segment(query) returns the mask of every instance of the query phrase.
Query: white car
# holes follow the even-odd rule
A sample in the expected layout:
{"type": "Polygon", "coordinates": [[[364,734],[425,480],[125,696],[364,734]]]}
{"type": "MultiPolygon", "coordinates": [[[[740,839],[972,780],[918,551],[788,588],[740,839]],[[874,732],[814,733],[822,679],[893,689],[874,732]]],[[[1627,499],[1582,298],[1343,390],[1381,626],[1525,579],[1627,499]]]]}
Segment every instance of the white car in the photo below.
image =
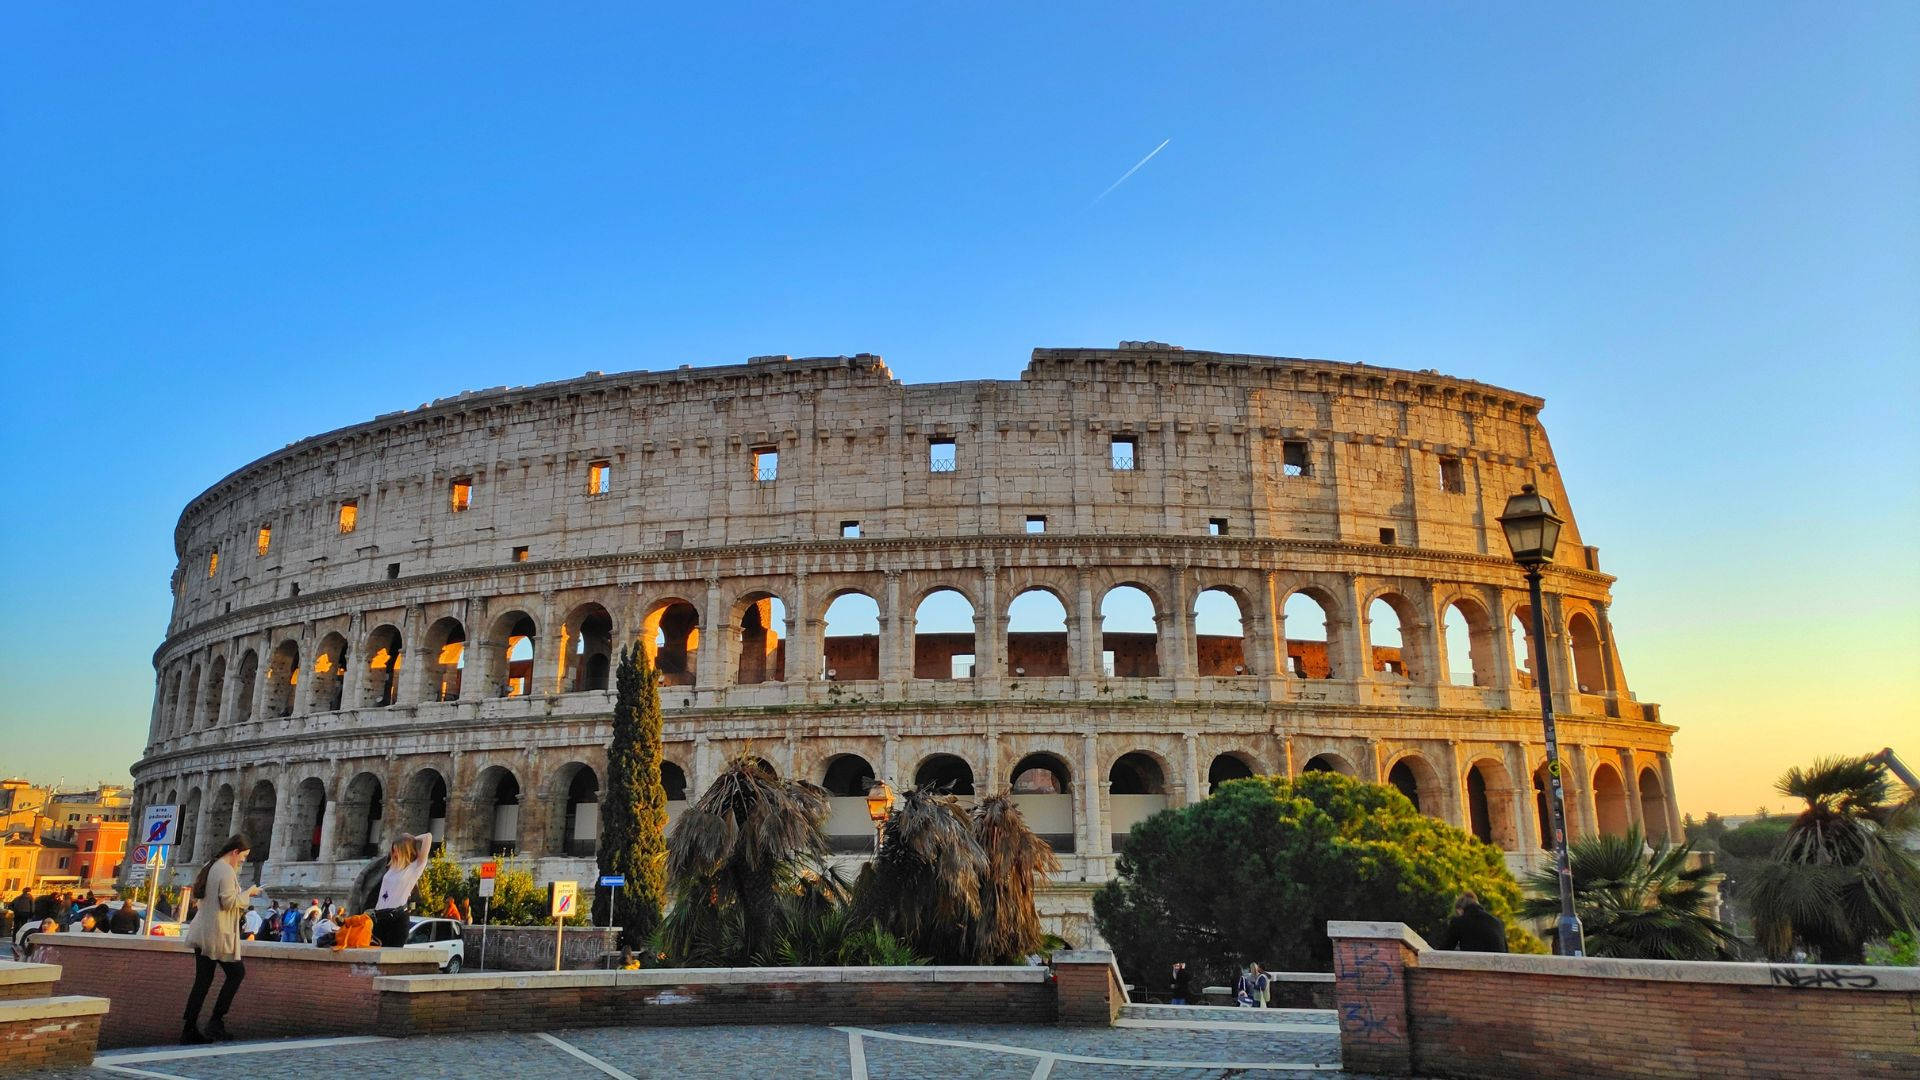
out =
{"type": "Polygon", "coordinates": [[[464,966],[464,944],[461,923],[452,919],[413,917],[405,947],[432,949],[442,954],[441,972],[451,974],[458,974],[464,966]]]}

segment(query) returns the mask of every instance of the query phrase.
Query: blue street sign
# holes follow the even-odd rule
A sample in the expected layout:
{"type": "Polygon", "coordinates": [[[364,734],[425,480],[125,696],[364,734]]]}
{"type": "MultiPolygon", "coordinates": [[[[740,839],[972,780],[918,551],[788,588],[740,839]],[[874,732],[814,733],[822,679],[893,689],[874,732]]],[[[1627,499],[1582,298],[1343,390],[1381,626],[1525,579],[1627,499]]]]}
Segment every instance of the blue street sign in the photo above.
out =
{"type": "Polygon", "coordinates": [[[603,875],[598,880],[599,886],[606,887],[623,887],[626,883],[626,879],[624,875],[603,875]]]}

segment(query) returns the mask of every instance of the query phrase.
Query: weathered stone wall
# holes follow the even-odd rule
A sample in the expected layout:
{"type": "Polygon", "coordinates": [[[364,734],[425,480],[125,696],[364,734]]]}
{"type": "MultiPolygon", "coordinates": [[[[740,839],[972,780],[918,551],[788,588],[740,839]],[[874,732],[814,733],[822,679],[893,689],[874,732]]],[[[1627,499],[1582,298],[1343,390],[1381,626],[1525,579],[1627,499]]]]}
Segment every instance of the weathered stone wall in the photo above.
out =
{"type": "MultiPolygon", "coordinates": [[[[1652,833],[1678,832],[1668,726],[1629,692],[1607,617],[1609,579],[1582,543],[1532,398],[1461,379],[1353,365],[1159,349],[1038,350],[1019,381],[902,386],[870,355],[619,375],[468,394],[303,441],[237,471],[188,505],[176,533],[178,600],[159,652],[151,744],[136,769],[138,802],[182,804],[184,875],[231,831],[248,831],[260,863],[248,871],[272,889],[338,897],[366,852],[401,830],[435,829],[458,858],[517,850],[544,879],[591,880],[591,820],[608,734],[607,663],[620,646],[638,641],[663,669],[669,784],[697,794],[731,754],[748,752],[817,783],[837,757],[858,755],[857,772],[909,785],[938,754],[958,758],[976,791],[1003,790],[1030,755],[1044,755],[1066,791],[1028,810],[1059,822],[1068,887],[1107,879],[1123,808],[1108,786],[1122,756],[1149,763],[1151,794],[1167,806],[1202,798],[1217,778],[1322,767],[1401,784],[1424,811],[1484,834],[1522,867],[1540,859],[1540,725],[1532,679],[1507,632],[1527,600],[1493,518],[1522,482],[1538,483],[1570,520],[1548,580],[1546,667],[1555,684],[1575,835],[1644,823],[1652,833]],[[919,602],[951,589],[973,607],[973,633],[915,635],[919,602]],[[1153,632],[1105,632],[1101,601],[1119,586],[1139,587],[1154,607],[1153,632]],[[1031,589],[1050,593],[1065,611],[1065,630],[1041,633],[1009,623],[1009,605],[1031,589]],[[857,591],[879,611],[876,635],[827,637],[832,601],[857,591]],[[1215,589],[1239,607],[1241,638],[1198,632],[1194,604],[1215,589]],[[1453,609],[1471,626],[1471,656],[1448,656],[1442,623],[1453,609]],[[955,468],[932,471],[928,446],[952,438],[955,468]],[[1396,612],[1400,644],[1377,624],[1376,598],[1396,612]],[[612,483],[590,494],[589,475],[604,461],[612,483]],[[971,677],[952,678],[957,655],[973,655],[971,677]],[[1295,595],[1321,610],[1287,619],[1295,595]],[[755,453],[779,454],[762,481],[755,453]],[[1114,468],[1117,437],[1133,468],[1114,468]]],[[[868,828],[849,811],[839,847],[857,850],[868,828]]]]}

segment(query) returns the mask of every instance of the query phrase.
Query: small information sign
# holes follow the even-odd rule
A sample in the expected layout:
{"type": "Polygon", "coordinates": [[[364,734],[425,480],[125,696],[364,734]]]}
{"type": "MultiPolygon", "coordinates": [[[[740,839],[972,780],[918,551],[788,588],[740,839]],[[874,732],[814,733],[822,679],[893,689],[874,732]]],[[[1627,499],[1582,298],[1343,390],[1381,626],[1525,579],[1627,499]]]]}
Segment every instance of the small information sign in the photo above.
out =
{"type": "Polygon", "coordinates": [[[554,918],[563,920],[576,914],[576,906],[578,891],[578,883],[571,881],[555,881],[550,884],[550,913],[554,918]]]}
{"type": "Polygon", "coordinates": [[[603,875],[598,880],[599,887],[624,887],[627,878],[623,875],[603,875]]]}

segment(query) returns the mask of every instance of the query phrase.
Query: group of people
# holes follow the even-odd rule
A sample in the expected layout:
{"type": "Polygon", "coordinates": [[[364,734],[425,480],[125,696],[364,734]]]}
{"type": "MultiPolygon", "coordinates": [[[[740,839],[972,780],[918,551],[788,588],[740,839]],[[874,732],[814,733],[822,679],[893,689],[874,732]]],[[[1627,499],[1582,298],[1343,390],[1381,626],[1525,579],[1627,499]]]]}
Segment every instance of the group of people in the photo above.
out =
{"type": "Polygon", "coordinates": [[[241,940],[276,941],[290,943],[330,944],[326,938],[336,931],[342,912],[329,900],[323,901],[315,897],[303,909],[297,902],[289,901],[283,909],[278,901],[271,902],[264,910],[250,905],[242,917],[241,940]]]}
{"type": "Polygon", "coordinates": [[[46,891],[37,897],[29,886],[0,909],[0,935],[12,943],[12,957],[17,960],[24,959],[29,948],[28,940],[33,934],[68,932],[140,934],[142,925],[142,913],[131,902],[99,897],[91,892],[46,891]]]}

